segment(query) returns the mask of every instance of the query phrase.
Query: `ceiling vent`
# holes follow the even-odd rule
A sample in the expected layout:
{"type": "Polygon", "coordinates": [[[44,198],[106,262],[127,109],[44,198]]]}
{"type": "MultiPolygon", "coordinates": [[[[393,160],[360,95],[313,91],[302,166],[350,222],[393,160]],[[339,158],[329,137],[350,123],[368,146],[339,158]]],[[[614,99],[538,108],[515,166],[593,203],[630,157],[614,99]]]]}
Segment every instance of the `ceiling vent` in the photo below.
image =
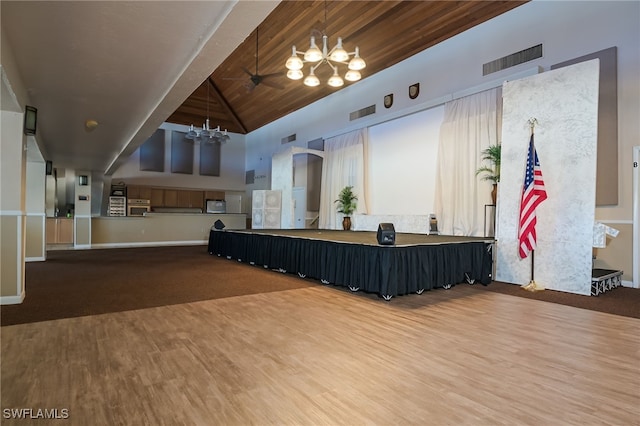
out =
{"type": "Polygon", "coordinates": [[[370,115],[375,113],[376,111],[376,106],[374,103],[373,105],[366,107],[356,111],[350,113],[350,121],[351,121],[370,115]]]}
{"type": "Polygon", "coordinates": [[[296,134],[291,134],[293,135],[290,135],[281,139],[281,144],[286,144],[292,142],[296,140],[296,134]]]}
{"type": "Polygon", "coordinates": [[[483,76],[508,68],[542,57],[542,44],[537,45],[506,56],[484,64],[483,67],[483,76]]]}

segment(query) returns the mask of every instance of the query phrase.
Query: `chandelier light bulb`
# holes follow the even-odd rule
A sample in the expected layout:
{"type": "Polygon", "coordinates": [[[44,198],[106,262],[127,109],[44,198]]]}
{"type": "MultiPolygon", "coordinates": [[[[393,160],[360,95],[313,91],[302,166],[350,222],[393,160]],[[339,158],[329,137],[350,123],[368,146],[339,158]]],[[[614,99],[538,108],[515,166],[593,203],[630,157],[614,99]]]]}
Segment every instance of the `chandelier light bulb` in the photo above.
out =
{"type": "Polygon", "coordinates": [[[349,70],[345,75],[345,79],[348,81],[352,82],[357,81],[361,79],[361,75],[359,71],[353,70],[349,70]]]}
{"type": "Polygon", "coordinates": [[[338,36],[338,41],[336,46],[332,50],[332,52],[330,56],[330,59],[337,62],[344,62],[348,60],[349,56],[346,50],[343,48],[342,43],[342,38],[338,36]]]}
{"type": "Polygon", "coordinates": [[[303,77],[303,73],[302,70],[299,69],[295,70],[291,70],[291,69],[286,73],[287,77],[293,80],[298,80],[302,78],[303,77]]]}
{"type": "Polygon", "coordinates": [[[354,58],[352,58],[348,65],[348,69],[358,71],[365,68],[366,64],[364,60],[359,56],[359,49],[357,46],[355,49],[355,54],[354,58]]]}
{"type": "Polygon", "coordinates": [[[320,83],[318,77],[314,75],[313,69],[312,69],[309,75],[305,78],[304,83],[306,85],[310,87],[314,87],[319,85],[320,83]]]}
{"type": "Polygon", "coordinates": [[[321,50],[317,46],[315,42],[315,37],[311,35],[310,40],[310,48],[305,52],[304,56],[304,60],[310,62],[317,62],[323,59],[323,54],[321,50]]]}
{"type": "Polygon", "coordinates": [[[335,87],[341,87],[344,83],[343,79],[338,75],[337,69],[338,68],[334,69],[334,74],[329,78],[328,83],[330,86],[335,87]]]}
{"type": "Polygon", "coordinates": [[[225,128],[224,133],[221,138],[220,141],[221,144],[224,144],[230,141],[231,138],[230,137],[227,133],[227,128],[226,130],[225,128]]]}
{"type": "Polygon", "coordinates": [[[292,52],[292,56],[288,58],[285,65],[288,70],[301,70],[303,67],[303,62],[297,55],[296,47],[294,46],[293,45],[292,52]]]}
{"type": "Polygon", "coordinates": [[[186,135],[185,137],[188,139],[192,140],[196,138],[198,135],[194,128],[193,124],[191,124],[189,130],[186,135]]]}
{"type": "Polygon", "coordinates": [[[203,124],[203,128],[200,136],[203,137],[208,137],[210,136],[209,119],[206,119],[206,124],[203,124]]]}

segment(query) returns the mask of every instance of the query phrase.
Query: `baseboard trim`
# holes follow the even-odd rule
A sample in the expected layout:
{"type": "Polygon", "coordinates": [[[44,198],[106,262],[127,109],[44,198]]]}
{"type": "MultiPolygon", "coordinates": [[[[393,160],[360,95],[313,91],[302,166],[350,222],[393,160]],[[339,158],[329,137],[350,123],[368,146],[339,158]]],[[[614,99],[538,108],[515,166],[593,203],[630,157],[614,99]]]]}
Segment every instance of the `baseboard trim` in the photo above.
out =
{"type": "Polygon", "coordinates": [[[4,296],[0,297],[0,305],[10,305],[21,304],[24,300],[25,296],[25,292],[24,291],[18,296],[4,296]]]}
{"type": "Polygon", "coordinates": [[[173,241],[151,242],[120,243],[107,243],[91,244],[91,249],[110,248],[124,248],[147,247],[172,246],[193,245],[204,245],[208,244],[208,240],[191,240],[189,241],[173,241]]]}

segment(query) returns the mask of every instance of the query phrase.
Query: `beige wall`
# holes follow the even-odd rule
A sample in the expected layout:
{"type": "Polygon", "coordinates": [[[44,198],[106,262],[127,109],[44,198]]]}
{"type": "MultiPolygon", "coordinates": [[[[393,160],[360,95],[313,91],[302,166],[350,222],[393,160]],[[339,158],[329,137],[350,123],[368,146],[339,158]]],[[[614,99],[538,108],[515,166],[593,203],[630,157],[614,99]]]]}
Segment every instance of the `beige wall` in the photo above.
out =
{"type": "Polygon", "coordinates": [[[40,261],[45,260],[45,221],[46,219],[44,213],[40,214],[28,214],[26,218],[26,227],[25,231],[26,235],[25,240],[25,253],[26,261],[40,261]]]}
{"type": "Polygon", "coordinates": [[[30,161],[28,160],[26,164],[26,178],[25,205],[26,214],[25,261],[44,261],[46,256],[45,243],[45,194],[46,172],[45,163],[40,161],[30,161]]]}
{"type": "Polygon", "coordinates": [[[74,246],[83,246],[90,247],[91,243],[91,232],[92,218],[88,216],[82,217],[76,216],[74,224],[74,246]]]}
{"type": "Polygon", "coordinates": [[[208,241],[210,230],[216,220],[220,219],[225,225],[225,229],[246,229],[246,215],[242,214],[226,215],[188,214],[150,214],[144,217],[93,217],[91,225],[91,247],[110,247],[147,246],[167,244],[202,244],[208,241]]]}
{"type": "Polygon", "coordinates": [[[23,248],[23,222],[21,216],[0,216],[0,297],[5,298],[11,298],[15,304],[17,298],[22,298],[23,286],[24,268],[22,246],[23,248]]]}

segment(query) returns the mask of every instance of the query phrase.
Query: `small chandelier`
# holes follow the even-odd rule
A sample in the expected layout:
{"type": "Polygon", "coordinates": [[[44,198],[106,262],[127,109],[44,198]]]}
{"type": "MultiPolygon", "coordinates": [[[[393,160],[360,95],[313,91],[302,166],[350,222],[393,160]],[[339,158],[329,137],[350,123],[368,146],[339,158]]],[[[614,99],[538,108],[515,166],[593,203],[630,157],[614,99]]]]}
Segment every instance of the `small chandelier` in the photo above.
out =
{"type": "Polygon", "coordinates": [[[186,139],[195,141],[196,142],[213,143],[217,142],[221,144],[224,144],[230,141],[230,137],[227,132],[227,130],[221,131],[220,126],[212,129],[209,124],[209,120],[208,117],[203,125],[201,130],[195,130],[193,123],[190,127],[188,132],[185,136],[186,139]]]}
{"type": "Polygon", "coordinates": [[[193,124],[191,124],[189,130],[185,136],[185,139],[195,141],[193,142],[216,143],[224,144],[231,140],[226,129],[222,133],[220,126],[213,128],[210,127],[209,114],[209,89],[210,83],[208,78],[207,81],[207,117],[205,122],[202,126],[202,130],[196,130],[193,124]]]}
{"type": "MultiPolygon", "coordinates": [[[[347,81],[353,82],[361,79],[361,75],[359,71],[366,67],[366,63],[359,55],[359,47],[356,46],[354,52],[347,52],[342,45],[342,38],[338,37],[336,45],[330,50],[328,50],[328,36],[323,33],[322,38],[322,51],[316,44],[316,38],[312,35],[310,38],[310,48],[305,52],[298,52],[295,46],[292,47],[292,54],[287,60],[285,65],[288,70],[287,77],[293,80],[300,80],[304,75],[302,70],[305,62],[312,63],[309,74],[304,78],[304,84],[311,87],[319,86],[320,81],[314,72],[321,65],[326,64],[333,69],[333,74],[326,83],[333,87],[339,87],[344,84],[344,80],[338,73],[338,66],[333,64],[336,63],[347,65],[348,69],[344,77],[347,81]],[[299,57],[298,54],[303,55],[304,60],[299,57]],[[354,57],[349,60],[352,55],[354,57]]],[[[325,29],[326,27],[326,2],[325,0],[325,29]]]]}

